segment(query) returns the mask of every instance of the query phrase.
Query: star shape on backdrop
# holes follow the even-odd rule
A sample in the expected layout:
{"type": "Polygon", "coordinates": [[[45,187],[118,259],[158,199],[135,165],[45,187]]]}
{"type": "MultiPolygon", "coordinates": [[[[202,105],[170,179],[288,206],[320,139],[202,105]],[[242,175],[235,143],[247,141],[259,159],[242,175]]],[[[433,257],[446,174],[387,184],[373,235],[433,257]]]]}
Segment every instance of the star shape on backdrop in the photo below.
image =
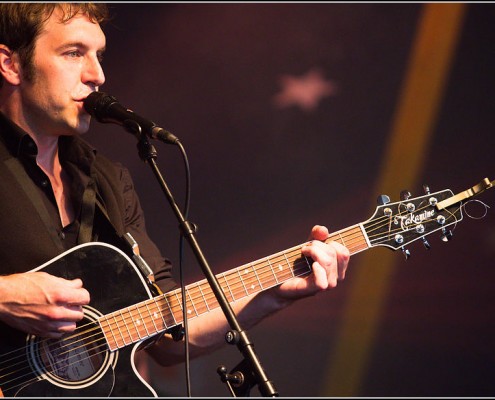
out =
{"type": "Polygon", "coordinates": [[[279,79],[282,90],[273,97],[273,102],[275,106],[282,109],[293,105],[298,107],[307,112],[314,111],[318,106],[320,101],[326,97],[335,95],[337,92],[337,85],[334,81],[325,79],[320,69],[316,68],[312,68],[306,73],[300,76],[288,75],[282,75],[279,79]]]}

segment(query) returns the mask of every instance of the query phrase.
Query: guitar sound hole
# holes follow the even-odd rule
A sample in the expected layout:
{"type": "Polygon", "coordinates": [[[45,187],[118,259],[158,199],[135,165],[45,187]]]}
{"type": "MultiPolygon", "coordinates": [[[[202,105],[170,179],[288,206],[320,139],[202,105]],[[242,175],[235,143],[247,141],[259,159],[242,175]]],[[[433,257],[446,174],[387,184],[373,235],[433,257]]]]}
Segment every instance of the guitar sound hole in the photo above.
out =
{"type": "Polygon", "coordinates": [[[116,354],[109,352],[105,338],[96,320],[95,310],[85,309],[85,318],[79,323],[76,330],[63,336],[59,339],[49,339],[32,336],[28,339],[29,344],[30,361],[34,370],[45,379],[64,387],[79,387],[94,383],[104,374],[110,365],[116,362],[116,354]]]}
{"type": "Polygon", "coordinates": [[[101,340],[92,341],[90,337],[82,337],[76,334],[68,334],[59,339],[53,339],[40,341],[39,346],[39,353],[43,364],[47,372],[63,380],[71,382],[78,382],[83,381],[92,376],[100,369],[103,363],[105,354],[102,350],[101,340]]]}

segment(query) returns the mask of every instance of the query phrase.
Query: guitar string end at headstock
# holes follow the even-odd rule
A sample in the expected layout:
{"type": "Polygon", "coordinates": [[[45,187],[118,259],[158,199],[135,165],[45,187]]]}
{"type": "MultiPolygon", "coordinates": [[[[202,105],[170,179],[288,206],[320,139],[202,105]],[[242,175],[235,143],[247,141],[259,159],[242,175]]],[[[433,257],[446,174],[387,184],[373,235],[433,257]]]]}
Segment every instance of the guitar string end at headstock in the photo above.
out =
{"type": "Polygon", "coordinates": [[[487,178],[486,178],[478,184],[469,189],[455,195],[436,204],[438,210],[444,209],[452,205],[473,197],[481,193],[487,189],[495,186],[495,180],[491,181],[487,178]]]}

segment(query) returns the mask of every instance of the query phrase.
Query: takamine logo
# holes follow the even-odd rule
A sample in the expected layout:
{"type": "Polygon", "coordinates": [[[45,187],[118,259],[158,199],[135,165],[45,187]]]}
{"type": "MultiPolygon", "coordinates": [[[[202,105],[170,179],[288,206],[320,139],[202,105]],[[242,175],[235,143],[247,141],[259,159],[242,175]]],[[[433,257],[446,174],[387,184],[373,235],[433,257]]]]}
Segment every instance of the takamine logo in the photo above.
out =
{"type": "Polygon", "coordinates": [[[394,220],[394,224],[398,225],[400,220],[401,229],[407,230],[410,225],[416,225],[421,223],[428,219],[432,219],[435,214],[435,210],[426,210],[421,213],[417,214],[411,213],[407,215],[403,216],[395,216],[394,220]]]}

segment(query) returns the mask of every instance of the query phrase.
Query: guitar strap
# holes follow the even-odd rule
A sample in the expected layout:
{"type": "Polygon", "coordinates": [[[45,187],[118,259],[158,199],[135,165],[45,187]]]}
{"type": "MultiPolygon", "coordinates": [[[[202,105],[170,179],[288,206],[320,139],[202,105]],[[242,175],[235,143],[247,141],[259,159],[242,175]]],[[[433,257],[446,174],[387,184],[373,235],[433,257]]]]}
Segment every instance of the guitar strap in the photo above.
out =
{"type": "Polygon", "coordinates": [[[30,179],[25,170],[17,158],[10,158],[5,160],[5,164],[10,171],[16,178],[21,188],[32,202],[40,217],[43,223],[47,229],[54,244],[55,244],[59,251],[63,251],[64,248],[61,242],[57,231],[54,226],[50,216],[39,193],[36,189],[32,180],[30,179]]]}
{"type": "MultiPolygon", "coordinates": [[[[86,243],[92,241],[93,227],[93,223],[95,214],[96,194],[96,190],[95,177],[93,172],[91,178],[83,194],[81,210],[80,226],[77,240],[78,244],[86,243]]],[[[105,215],[108,221],[111,225],[111,223],[105,211],[105,215]]]]}

